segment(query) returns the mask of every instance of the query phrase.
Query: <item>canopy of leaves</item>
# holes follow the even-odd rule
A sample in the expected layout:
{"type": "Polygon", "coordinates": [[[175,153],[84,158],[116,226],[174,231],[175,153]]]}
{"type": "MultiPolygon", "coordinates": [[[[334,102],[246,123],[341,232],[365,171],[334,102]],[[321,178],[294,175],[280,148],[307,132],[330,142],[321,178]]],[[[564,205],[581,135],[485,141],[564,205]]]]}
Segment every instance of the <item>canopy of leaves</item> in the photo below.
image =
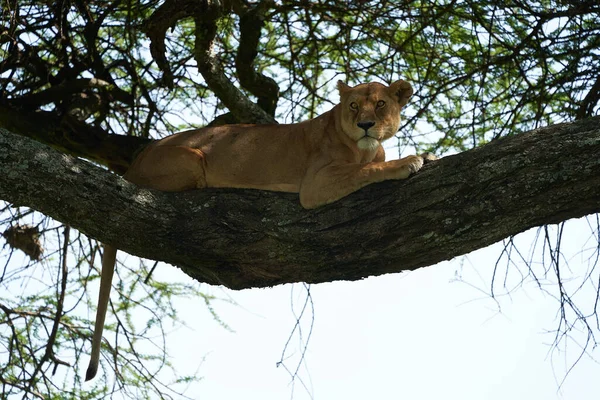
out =
{"type": "MultiPolygon", "coordinates": [[[[226,110],[233,114],[230,120],[267,121],[271,115],[281,122],[292,122],[311,117],[330,106],[335,80],[342,79],[352,84],[374,80],[388,82],[398,78],[408,79],[417,89],[402,131],[402,142],[429,146],[440,151],[469,148],[500,136],[525,131],[539,126],[593,115],[600,99],[600,39],[599,8],[594,1],[566,2],[418,1],[396,2],[299,1],[269,2],[170,0],[160,3],[156,1],[6,1],[2,2],[3,31],[0,37],[0,97],[4,114],[13,110],[42,113],[64,123],[74,120],[107,133],[146,137],[170,133],[176,130],[209,123],[226,110]],[[262,110],[246,111],[248,97],[256,101],[262,110]],[[438,137],[423,144],[423,133],[438,132],[438,137]]],[[[66,143],[56,143],[85,155],[85,151],[66,143]]]]}
{"type": "MultiPolygon", "coordinates": [[[[59,149],[123,172],[140,146],[153,139],[188,127],[237,122],[294,122],[315,116],[335,103],[334,83],[340,79],[352,84],[368,81],[390,82],[402,77],[416,88],[398,137],[398,146],[414,146],[443,153],[475,147],[496,138],[555,123],[583,119],[598,113],[600,98],[600,7],[595,0],[530,2],[514,0],[344,1],[146,0],[2,0],[0,22],[0,126],[51,145],[59,149]]],[[[83,392],[76,371],[65,372],[62,380],[51,379],[50,373],[76,364],[84,344],[89,343],[89,320],[74,312],[88,282],[98,276],[94,264],[99,245],[63,228],[29,209],[1,207],[0,230],[35,225],[42,238],[41,264],[52,278],[23,295],[3,290],[30,275],[34,260],[14,270],[8,267],[13,251],[6,246],[4,271],[0,275],[0,347],[1,398],[24,392],[26,397],[51,397],[65,389],[75,398],[92,398],[107,394],[102,386],[83,392]],[[65,353],[74,359],[73,365],[56,355],[65,353]],[[77,298],[66,309],[65,298],[77,298]]],[[[143,354],[136,350],[136,335],[142,335],[165,316],[176,317],[168,302],[174,294],[198,294],[197,288],[177,286],[149,292],[139,284],[139,272],[119,282],[119,302],[113,305],[125,316],[107,329],[129,339],[109,349],[118,384],[113,389],[135,398],[170,393],[166,386],[145,384],[157,369],[169,365],[160,354],[143,354]],[[149,326],[136,330],[127,313],[137,303],[152,311],[149,326]],[[137,354],[133,361],[122,356],[127,350],[137,354]]]]}

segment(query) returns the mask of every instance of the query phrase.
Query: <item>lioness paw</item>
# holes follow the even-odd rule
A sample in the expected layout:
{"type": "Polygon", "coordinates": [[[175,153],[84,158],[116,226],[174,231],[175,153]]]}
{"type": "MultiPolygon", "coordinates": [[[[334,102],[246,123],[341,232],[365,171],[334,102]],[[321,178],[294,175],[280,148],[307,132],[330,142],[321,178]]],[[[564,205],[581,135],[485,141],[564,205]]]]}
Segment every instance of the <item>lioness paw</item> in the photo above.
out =
{"type": "Polygon", "coordinates": [[[412,155],[405,158],[388,162],[389,167],[385,171],[385,179],[405,179],[416,172],[422,167],[423,163],[423,157],[412,155]]]}
{"type": "Polygon", "coordinates": [[[405,160],[409,161],[408,167],[410,171],[410,175],[411,175],[419,171],[423,165],[425,161],[425,159],[421,156],[412,155],[405,158],[407,159],[405,160]]]}
{"type": "Polygon", "coordinates": [[[419,156],[422,158],[424,163],[426,164],[430,162],[438,159],[439,158],[432,153],[426,152],[424,153],[423,153],[419,156]]]}

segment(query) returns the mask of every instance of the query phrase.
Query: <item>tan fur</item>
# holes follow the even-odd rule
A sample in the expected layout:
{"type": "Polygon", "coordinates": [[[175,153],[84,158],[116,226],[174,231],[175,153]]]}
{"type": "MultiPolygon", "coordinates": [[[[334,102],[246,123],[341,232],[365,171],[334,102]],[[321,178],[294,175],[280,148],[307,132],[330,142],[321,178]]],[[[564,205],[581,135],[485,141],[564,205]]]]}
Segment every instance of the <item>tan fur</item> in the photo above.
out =
{"type": "Polygon", "coordinates": [[[96,316],[94,333],[92,343],[91,359],[86,372],[86,381],[91,379],[96,375],[99,363],[100,352],[103,328],[109,301],[113,274],[116,261],[116,255],[117,251],[116,247],[105,245],[102,259],[102,268],[101,281],[96,316]]]}
{"type": "MultiPolygon", "coordinates": [[[[386,162],[382,142],[396,134],[400,125],[400,111],[413,93],[411,85],[402,79],[388,86],[378,83],[369,83],[351,87],[339,81],[340,104],[314,119],[296,124],[266,125],[232,125],[206,128],[181,132],[158,141],[146,147],[135,160],[124,177],[139,186],[165,191],[179,191],[208,187],[248,188],[299,193],[300,203],[305,208],[310,209],[334,202],[371,183],[392,179],[404,179],[420,169],[424,162],[436,158],[429,155],[421,156],[412,155],[402,159],[386,162]]],[[[99,306],[91,360],[86,381],[94,377],[98,366],[100,340],[106,307],[99,306]]],[[[113,266],[103,265],[101,293],[108,293],[104,299],[101,294],[99,304],[107,304],[110,290],[113,266]]]]}

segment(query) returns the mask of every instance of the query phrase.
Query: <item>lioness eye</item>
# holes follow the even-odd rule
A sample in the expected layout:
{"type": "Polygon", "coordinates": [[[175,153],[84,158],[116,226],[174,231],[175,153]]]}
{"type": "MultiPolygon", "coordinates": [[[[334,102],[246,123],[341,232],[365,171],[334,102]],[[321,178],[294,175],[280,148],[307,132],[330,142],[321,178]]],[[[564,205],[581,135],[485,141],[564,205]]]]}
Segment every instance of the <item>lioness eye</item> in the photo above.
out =
{"type": "Polygon", "coordinates": [[[358,104],[355,102],[351,102],[350,104],[350,108],[354,110],[357,110],[358,108],[358,104]]]}
{"type": "Polygon", "coordinates": [[[384,102],[386,101],[380,100],[377,103],[377,108],[381,108],[385,106],[386,103],[384,102]]]}

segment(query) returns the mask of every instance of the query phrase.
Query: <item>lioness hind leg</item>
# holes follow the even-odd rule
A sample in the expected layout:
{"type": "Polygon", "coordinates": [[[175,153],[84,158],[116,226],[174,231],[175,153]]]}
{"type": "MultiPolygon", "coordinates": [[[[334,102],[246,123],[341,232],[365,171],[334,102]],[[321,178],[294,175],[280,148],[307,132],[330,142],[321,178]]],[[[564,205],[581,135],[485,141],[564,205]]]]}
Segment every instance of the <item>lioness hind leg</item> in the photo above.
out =
{"type": "Polygon", "coordinates": [[[124,176],[125,179],[140,186],[163,191],[181,191],[206,187],[204,154],[200,150],[181,146],[153,146],[141,153],[124,176]]]}

